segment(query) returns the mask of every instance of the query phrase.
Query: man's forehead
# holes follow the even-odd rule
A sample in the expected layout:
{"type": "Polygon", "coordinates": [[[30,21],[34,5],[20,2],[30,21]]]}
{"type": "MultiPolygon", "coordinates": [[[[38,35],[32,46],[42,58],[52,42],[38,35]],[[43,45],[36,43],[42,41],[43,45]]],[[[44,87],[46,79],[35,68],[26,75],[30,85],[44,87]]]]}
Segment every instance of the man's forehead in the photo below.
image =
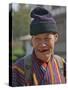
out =
{"type": "Polygon", "coordinates": [[[47,37],[54,34],[50,33],[45,33],[43,34],[39,34],[32,37],[47,37]]]}

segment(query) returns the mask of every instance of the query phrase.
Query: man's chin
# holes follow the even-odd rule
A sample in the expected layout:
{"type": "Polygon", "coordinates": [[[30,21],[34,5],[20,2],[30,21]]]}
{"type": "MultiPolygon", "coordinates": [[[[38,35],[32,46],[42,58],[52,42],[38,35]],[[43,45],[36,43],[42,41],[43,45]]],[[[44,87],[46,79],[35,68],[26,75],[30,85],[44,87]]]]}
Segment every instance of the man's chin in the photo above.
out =
{"type": "Polygon", "coordinates": [[[39,53],[44,57],[49,58],[51,56],[51,52],[42,52],[44,53],[39,53]]]}
{"type": "Polygon", "coordinates": [[[51,55],[50,55],[46,54],[48,55],[43,56],[42,55],[39,59],[43,61],[44,62],[49,62],[50,60],[51,55]]]}
{"type": "Polygon", "coordinates": [[[50,51],[44,52],[39,52],[38,50],[38,53],[36,53],[39,59],[45,62],[49,62],[48,61],[51,56],[51,52],[50,51]]]}

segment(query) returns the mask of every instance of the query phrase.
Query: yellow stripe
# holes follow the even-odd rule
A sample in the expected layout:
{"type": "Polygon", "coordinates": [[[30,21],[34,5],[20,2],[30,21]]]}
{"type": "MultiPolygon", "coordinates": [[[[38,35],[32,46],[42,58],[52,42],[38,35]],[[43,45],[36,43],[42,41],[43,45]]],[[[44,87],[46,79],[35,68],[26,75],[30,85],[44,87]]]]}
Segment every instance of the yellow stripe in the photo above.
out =
{"type": "Polygon", "coordinates": [[[61,78],[58,67],[56,60],[54,58],[54,62],[55,62],[58,75],[60,82],[61,84],[61,78]]]}
{"type": "Polygon", "coordinates": [[[21,73],[24,74],[24,70],[20,68],[17,66],[13,66],[13,68],[17,70],[21,73]]]}
{"type": "Polygon", "coordinates": [[[64,57],[63,59],[62,57],[62,62],[65,63],[64,57]]]}
{"type": "MultiPolygon", "coordinates": [[[[62,63],[62,67],[65,67],[64,66],[65,61],[64,58],[62,58],[62,62],[60,63],[62,63]]],[[[63,68],[63,69],[64,69],[65,68],[63,68]]]]}
{"type": "Polygon", "coordinates": [[[35,73],[33,73],[34,84],[37,85],[38,85],[38,81],[35,73]]]}
{"type": "Polygon", "coordinates": [[[52,82],[53,85],[55,83],[54,76],[54,75],[51,63],[49,61],[49,66],[51,74],[50,72],[51,76],[52,82]]]}

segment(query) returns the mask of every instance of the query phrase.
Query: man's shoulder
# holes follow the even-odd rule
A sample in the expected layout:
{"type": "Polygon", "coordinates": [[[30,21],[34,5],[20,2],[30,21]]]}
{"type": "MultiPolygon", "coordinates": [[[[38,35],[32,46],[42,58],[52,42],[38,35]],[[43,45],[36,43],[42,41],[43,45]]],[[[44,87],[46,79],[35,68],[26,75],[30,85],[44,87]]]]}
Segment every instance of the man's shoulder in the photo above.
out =
{"type": "Polygon", "coordinates": [[[60,56],[55,54],[54,57],[58,62],[62,62],[65,63],[65,62],[64,58],[60,56]]]}
{"type": "Polygon", "coordinates": [[[15,64],[19,66],[25,67],[23,66],[26,64],[32,63],[31,62],[32,55],[27,55],[29,56],[25,56],[18,59],[15,64]]]}
{"type": "Polygon", "coordinates": [[[54,55],[54,58],[58,64],[59,68],[62,70],[63,70],[65,63],[65,62],[64,58],[58,55],[54,55]]]}
{"type": "Polygon", "coordinates": [[[58,55],[54,55],[54,57],[58,65],[61,75],[62,75],[66,77],[66,62],[63,57],[62,57],[58,55]]]}

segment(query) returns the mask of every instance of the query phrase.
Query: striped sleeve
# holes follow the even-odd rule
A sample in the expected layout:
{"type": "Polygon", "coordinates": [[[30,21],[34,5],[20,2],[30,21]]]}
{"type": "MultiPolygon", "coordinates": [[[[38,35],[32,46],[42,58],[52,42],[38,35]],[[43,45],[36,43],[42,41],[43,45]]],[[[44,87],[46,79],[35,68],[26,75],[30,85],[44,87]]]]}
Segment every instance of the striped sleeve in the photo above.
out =
{"type": "Polygon", "coordinates": [[[65,77],[66,69],[66,64],[64,58],[61,57],[62,65],[62,70],[60,71],[64,71],[62,73],[65,77]]]}
{"type": "Polygon", "coordinates": [[[63,57],[61,57],[61,61],[60,64],[62,64],[58,67],[60,67],[61,79],[62,77],[62,83],[65,83],[66,81],[66,65],[65,61],[63,57]]]}
{"type": "Polygon", "coordinates": [[[25,78],[24,65],[24,60],[18,60],[14,65],[13,63],[12,70],[12,85],[13,87],[20,86],[24,86],[25,84],[25,78]]]}
{"type": "Polygon", "coordinates": [[[56,59],[60,72],[62,80],[62,83],[65,83],[66,81],[66,62],[63,57],[57,56],[59,55],[54,55],[55,60],[56,59]]]}
{"type": "Polygon", "coordinates": [[[64,58],[62,58],[63,68],[63,75],[65,79],[65,83],[66,81],[66,60],[65,62],[64,58]]]}

